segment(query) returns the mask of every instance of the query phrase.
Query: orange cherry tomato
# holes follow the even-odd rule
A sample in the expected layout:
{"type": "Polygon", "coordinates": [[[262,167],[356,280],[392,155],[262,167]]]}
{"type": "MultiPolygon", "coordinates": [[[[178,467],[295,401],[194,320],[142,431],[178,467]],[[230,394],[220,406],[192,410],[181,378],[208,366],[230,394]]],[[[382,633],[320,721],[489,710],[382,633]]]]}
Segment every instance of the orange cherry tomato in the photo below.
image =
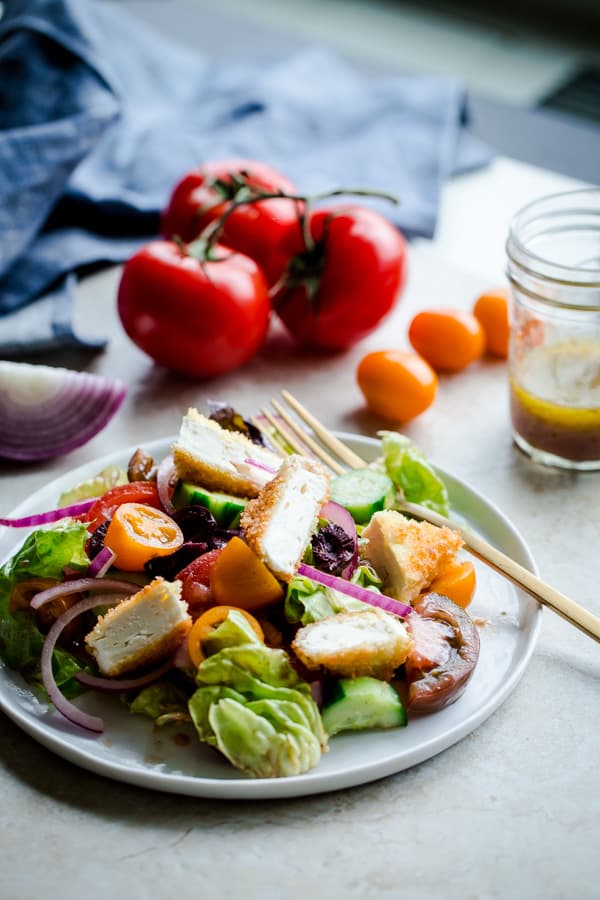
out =
{"type": "Polygon", "coordinates": [[[438,380],[436,374],[427,362],[418,355],[410,351],[400,350],[370,352],[362,359],[357,370],[357,381],[370,410],[376,414],[392,421],[405,421],[413,418],[428,408],[435,398],[438,380]]]}
{"type": "Polygon", "coordinates": [[[210,571],[210,586],[213,599],[220,604],[229,602],[252,612],[259,610],[281,599],[284,592],[280,584],[264,563],[259,559],[245,542],[235,535],[222,550],[210,571]]]}
{"type": "Polygon", "coordinates": [[[485,336],[482,326],[471,313],[456,309],[440,308],[421,312],[414,317],[409,327],[409,340],[416,351],[423,356],[436,371],[456,372],[461,370],[479,358],[483,354],[485,347],[485,336]]]}
{"type": "Polygon", "coordinates": [[[508,291],[501,288],[482,294],[476,301],[472,311],[484,330],[486,350],[493,355],[503,358],[508,357],[509,341],[509,334],[508,291]]]}
{"type": "Polygon", "coordinates": [[[476,588],[476,576],[474,564],[469,561],[454,560],[447,565],[436,579],[429,586],[428,591],[440,594],[450,598],[455,603],[464,609],[470,604],[476,588]]]}
{"type": "Polygon", "coordinates": [[[190,659],[195,667],[199,666],[204,658],[203,643],[210,633],[225,621],[230,611],[235,610],[244,617],[259,639],[264,643],[264,636],[261,626],[253,616],[245,610],[232,606],[223,605],[209,608],[194,623],[187,637],[188,651],[190,659]]]}
{"type": "Polygon", "coordinates": [[[184,537],[178,525],[166,513],[141,503],[124,503],[115,510],[105,537],[104,544],[116,554],[115,566],[125,571],[143,571],[145,563],[155,557],[167,555],[178,549],[184,543],[184,537]]]}

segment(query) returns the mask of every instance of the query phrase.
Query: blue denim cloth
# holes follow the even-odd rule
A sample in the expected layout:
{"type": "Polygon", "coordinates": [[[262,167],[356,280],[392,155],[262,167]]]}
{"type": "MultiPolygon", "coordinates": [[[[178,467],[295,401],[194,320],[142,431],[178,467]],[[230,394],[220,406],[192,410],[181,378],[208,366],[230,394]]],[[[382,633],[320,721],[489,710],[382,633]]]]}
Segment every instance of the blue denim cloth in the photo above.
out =
{"type": "Polygon", "coordinates": [[[206,59],[141,26],[122,10],[89,0],[8,0],[0,26],[0,353],[16,353],[83,343],[72,331],[70,313],[75,276],[100,263],[122,261],[158,229],[158,215],[177,179],[203,159],[236,156],[260,159],[279,167],[306,193],[344,185],[363,185],[387,189],[402,199],[398,209],[376,203],[408,236],[433,234],[441,186],[449,174],[481,166],[490,153],[464,131],[466,112],[464,92],[451,80],[420,76],[365,78],[328,51],[313,48],[278,61],[206,59]]]}

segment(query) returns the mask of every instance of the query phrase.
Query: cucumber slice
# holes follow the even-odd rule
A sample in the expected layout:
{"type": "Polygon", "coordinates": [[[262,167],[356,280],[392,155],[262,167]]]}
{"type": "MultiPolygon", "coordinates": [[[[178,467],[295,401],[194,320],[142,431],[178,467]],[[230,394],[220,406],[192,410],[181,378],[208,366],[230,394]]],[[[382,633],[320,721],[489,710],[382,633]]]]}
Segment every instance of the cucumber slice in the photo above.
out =
{"type": "Polygon", "coordinates": [[[357,524],[367,524],[374,513],[385,508],[387,501],[393,499],[394,489],[392,481],[386,474],[369,469],[356,469],[331,479],[331,499],[348,510],[357,524]]]}
{"type": "Polygon", "coordinates": [[[180,481],[175,490],[172,501],[176,509],[189,505],[203,505],[212,513],[218,525],[225,528],[235,527],[239,522],[239,518],[247,503],[246,499],[223,493],[213,492],[188,482],[180,481]]]}
{"type": "Polygon", "coordinates": [[[371,677],[364,676],[351,679],[341,679],[337,682],[334,695],[322,712],[322,719],[324,727],[329,736],[348,730],[364,730],[374,728],[389,728],[407,725],[407,719],[404,707],[397,693],[389,683],[371,677]]]}

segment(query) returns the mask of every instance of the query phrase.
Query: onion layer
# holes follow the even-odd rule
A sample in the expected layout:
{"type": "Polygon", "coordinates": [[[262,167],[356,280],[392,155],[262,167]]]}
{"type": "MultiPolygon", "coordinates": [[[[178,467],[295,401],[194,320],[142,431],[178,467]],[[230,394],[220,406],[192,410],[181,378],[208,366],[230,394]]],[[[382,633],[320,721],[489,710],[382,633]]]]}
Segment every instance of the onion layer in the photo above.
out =
{"type": "Polygon", "coordinates": [[[91,562],[87,572],[87,577],[99,578],[103,577],[112,565],[116,558],[116,553],[108,547],[103,547],[91,562]]]}
{"type": "Polygon", "coordinates": [[[40,662],[43,684],[50,699],[58,711],[70,721],[79,726],[95,733],[102,733],[104,729],[104,724],[101,718],[85,713],[68,700],[62,693],[56,683],[52,669],[52,657],[58,638],[66,626],[78,616],[91,609],[97,604],[97,598],[89,597],[77,603],[66,611],[54,622],[47,635],[43,644],[40,662]]]}
{"type": "Polygon", "coordinates": [[[103,376],[56,367],[0,361],[0,457],[13,460],[32,461],[50,459],[66,453],[84,444],[104,428],[120,407],[126,395],[126,388],[123,383],[103,376]]]}
{"type": "Polygon", "coordinates": [[[176,511],[172,501],[173,490],[177,479],[177,473],[172,455],[168,455],[160,464],[157,471],[157,487],[160,501],[165,512],[171,515],[176,511]]]}
{"type": "MultiPolygon", "coordinates": [[[[123,580],[95,578],[96,577],[84,577],[77,579],[69,580],[49,588],[36,594],[31,601],[30,606],[36,610],[54,598],[84,591],[99,591],[124,592],[128,594],[136,593],[141,585],[123,580]]],[[[94,600],[93,606],[98,605],[97,598],[90,598],[94,600]]]]}
{"type": "Polygon", "coordinates": [[[88,511],[96,501],[95,497],[75,504],[41,513],[19,518],[0,518],[0,525],[11,527],[32,527],[50,523],[68,517],[81,515],[88,511]]]}
{"type": "Polygon", "coordinates": [[[76,673],[75,678],[82,684],[87,687],[101,691],[118,693],[133,690],[151,684],[156,681],[164,674],[172,669],[174,665],[174,659],[172,657],[152,671],[145,674],[127,679],[114,679],[96,676],[85,672],[80,672],[76,673]]]}
{"type": "Polygon", "coordinates": [[[406,618],[413,612],[413,608],[385,595],[377,593],[350,582],[342,578],[325,573],[309,565],[301,564],[298,569],[298,573],[318,583],[388,612],[392,613],[402,618],[406,618]]]}

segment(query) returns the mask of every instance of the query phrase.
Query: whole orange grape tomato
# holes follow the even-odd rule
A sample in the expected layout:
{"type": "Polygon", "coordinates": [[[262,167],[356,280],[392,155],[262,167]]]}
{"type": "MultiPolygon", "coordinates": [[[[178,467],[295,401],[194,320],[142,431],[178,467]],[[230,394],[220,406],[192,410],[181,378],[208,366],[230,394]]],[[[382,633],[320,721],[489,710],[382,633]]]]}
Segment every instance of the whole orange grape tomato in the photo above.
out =
{"type": "Polygon", "coordinates": [[[423,412],[432,404],[436,394],[438,379],[432,368],[422,357],[410,351],[399,350],[369,352],[360,362],[357,371],[357,381],[370,410],[386,419],[399,422],[411,419],[423,412]]]}
{"type": "Polygon", "coordinates": [[[486,293],[479,296],[474,305],[473,312],[484,330],[486,350],[492,355],[504,358],[508,357],[510,325],[509,327],[508,291],[500,288],[486,293]]]}
{"type": "Polygon", "coordinates": [[[485,335],[482,327],[473,314],[462,310],[447,308],[440,308],[420,312],[414,317],[409,327],[409,339],[415,350],[425,358],[436,371],[455,372],[461,370],[482,356],[485,348],[485,335]]]}

